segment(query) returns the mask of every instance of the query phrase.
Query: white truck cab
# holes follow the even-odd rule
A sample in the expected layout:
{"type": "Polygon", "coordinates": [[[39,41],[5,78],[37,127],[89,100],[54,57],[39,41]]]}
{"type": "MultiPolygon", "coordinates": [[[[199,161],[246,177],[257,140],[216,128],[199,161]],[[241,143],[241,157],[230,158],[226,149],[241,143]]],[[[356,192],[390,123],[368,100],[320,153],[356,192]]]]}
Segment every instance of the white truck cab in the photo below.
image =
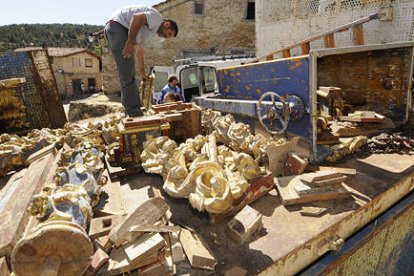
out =
{"type": "Polygon", "coordinates": [[[155,77],[155,82],[153,94],[153,102],[158,103],[164,86],[168,83],[168,78],[170,75],[175,73],[179,79],[184,97],[186,102],[194,101],[194,98],[206,94],[218,92],[218,88],[216,76],[217,70],[218,69],[235,66],[245,63],[253,59],[254,58],[226,58],[228,59],[223,59],[207,61],[193,61],[188,58],[189,64],[181,65],[177,66],[176,70],[174,71],[173,67],[161,66],[156,66],[152,68],[151,73],[153,73],[155,77]]]}

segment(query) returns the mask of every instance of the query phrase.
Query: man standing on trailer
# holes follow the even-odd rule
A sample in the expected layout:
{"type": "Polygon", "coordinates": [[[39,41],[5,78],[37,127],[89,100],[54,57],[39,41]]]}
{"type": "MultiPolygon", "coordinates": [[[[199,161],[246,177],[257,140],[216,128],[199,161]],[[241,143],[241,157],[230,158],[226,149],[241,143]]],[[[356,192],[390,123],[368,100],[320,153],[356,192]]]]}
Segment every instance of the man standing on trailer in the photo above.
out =
{"type": "Polygon", "coordinates": [[[135,76],[134,46],[136,46],[136,53],[138,62],[139,74],[142,80],[146,80],[148,77],[145,72],[144,53],[144,47],[151,37],[156,34],[161,37],[166,38],[176,37],[178,33],[178,27],[175,21],[168,19],[163,19],[160,13],[152,7],[138,5],[122,7],[112,15],[112,17],[105,27],[104,32],[108,47],[113,55],[116,64],[121,86],[121,100],[126,113],[130,117],[142,116],[141,104],[139,96],[137,82],[135,76]]]}

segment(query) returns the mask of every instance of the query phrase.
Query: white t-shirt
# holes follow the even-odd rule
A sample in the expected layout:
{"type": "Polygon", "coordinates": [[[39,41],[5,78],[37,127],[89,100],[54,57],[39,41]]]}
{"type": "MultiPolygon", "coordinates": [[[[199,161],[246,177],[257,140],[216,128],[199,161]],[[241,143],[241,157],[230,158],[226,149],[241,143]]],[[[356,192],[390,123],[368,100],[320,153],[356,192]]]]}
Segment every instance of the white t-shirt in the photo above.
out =
{"type": "Polygon", "coordinates": [[[134,14],[141,13],[145,13],[147,20],[147,25],[141,26],[139,31],[136,37],[136,41],[139,45],[144,46],[147,41],[157,32],[160,26],[163,21],[161,14],[156,10],[154,8],[141,5],[134,5],[132,6],[127,6],[120,9],[113,13],[112,19],[119,23],[128,29],[131,21],[134,14]]]}

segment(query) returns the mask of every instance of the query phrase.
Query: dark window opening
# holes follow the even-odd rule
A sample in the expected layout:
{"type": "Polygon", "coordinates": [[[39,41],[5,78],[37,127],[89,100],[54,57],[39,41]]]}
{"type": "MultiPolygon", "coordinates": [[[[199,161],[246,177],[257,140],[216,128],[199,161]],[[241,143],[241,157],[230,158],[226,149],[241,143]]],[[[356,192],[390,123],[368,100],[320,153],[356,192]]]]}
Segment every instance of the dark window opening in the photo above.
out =
{"type": "Polygon", "coordinates": [[[93,62],[91,58],[85,58],[85,67],[93,67],[93,62]]]}
{"type": "Polygon", "coordinates": [[[251,0],[248,0],[247,11],[246,19],[250,20],[254,20],[255,18],[255,2],[251,0]]]}
{"type": "Polygon", "coordinates": [[[194,13],[200,15],[202,15],[204,12],[204,5],[203,1],[194,1],[194,13]]]}
{"type": "Polygon", "coordinates": [[[81,79],[72,79],[72,85],[73,91],[73,95],[78,95],[83,93],[82,88],[82,83],[81,79]]]}

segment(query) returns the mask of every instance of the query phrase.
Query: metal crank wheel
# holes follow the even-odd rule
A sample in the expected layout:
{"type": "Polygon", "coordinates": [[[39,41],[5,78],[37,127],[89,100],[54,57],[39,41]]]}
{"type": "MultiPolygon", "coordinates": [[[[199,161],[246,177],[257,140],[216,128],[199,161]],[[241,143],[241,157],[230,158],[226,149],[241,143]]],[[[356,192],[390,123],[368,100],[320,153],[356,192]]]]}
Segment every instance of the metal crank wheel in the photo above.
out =
{"type": "Polygon", "coordinates": [[[290,117],[290,109],[288,104],[282,99],[280,95],[274,92],[269,91],[263,94],[260,98],[257,105],[257,113],[260,123],[269,133],[274,134],[280,134],[285,132],[288,126],[290,117]]]}

